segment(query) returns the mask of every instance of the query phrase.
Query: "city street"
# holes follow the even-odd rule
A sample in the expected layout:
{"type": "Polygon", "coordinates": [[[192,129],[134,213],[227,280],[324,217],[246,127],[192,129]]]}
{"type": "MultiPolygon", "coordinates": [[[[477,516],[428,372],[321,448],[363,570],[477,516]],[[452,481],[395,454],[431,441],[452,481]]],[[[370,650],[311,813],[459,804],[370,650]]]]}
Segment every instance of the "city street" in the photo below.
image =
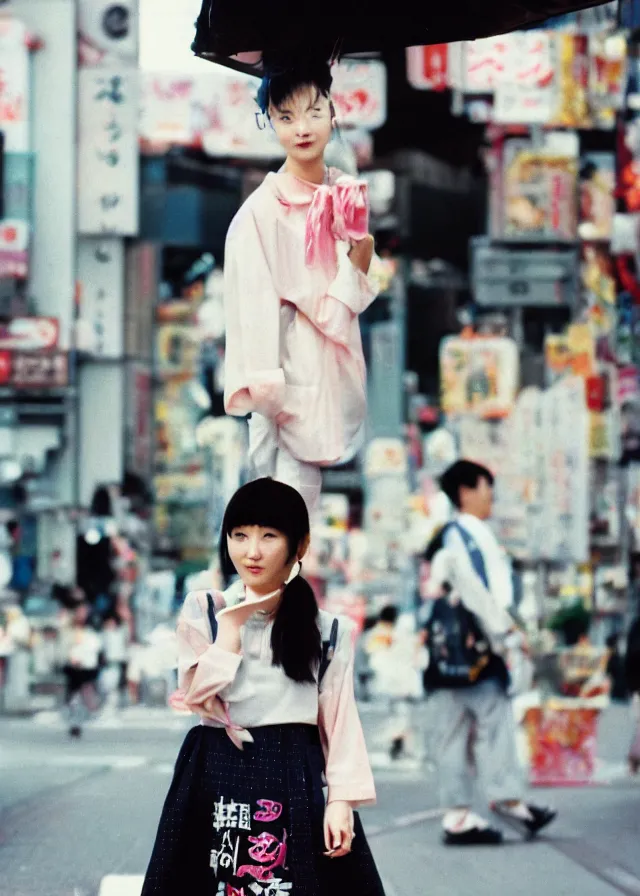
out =
{"type": "MultiPolygon", "coordinates": [[[[188,721],[161,710],[137,709],[127,711],[120,726],[89,727],[80,742],[69,742],[64,729],[51,718],[36,720],[3,720],[0,735],[0,895],[7,896],[132,896],[138,894],[174,759],[188,721]]],[[[535,800],[552,802],[562,813],[547,839],[531,844],[508,832],[506,845],[497,849],[450,851],[440,844],[440,823],[435,776],[430,767],[408,759],[391,768],[376,746],[376,728],[384,717],[379,710],[365,707],[363,713],[378,782],[379,805],[362,814],[389,896],[412,892],[440,896],[469,892],[482,896],[499,892],[538,896],[640,894],[640,852],[637,848],[637,832],[640,819],[640,786],[626,778],[623,760],[630,720],[626,708],[611,709],[602,721],[599,786],[534,793],[535,800]]]]}

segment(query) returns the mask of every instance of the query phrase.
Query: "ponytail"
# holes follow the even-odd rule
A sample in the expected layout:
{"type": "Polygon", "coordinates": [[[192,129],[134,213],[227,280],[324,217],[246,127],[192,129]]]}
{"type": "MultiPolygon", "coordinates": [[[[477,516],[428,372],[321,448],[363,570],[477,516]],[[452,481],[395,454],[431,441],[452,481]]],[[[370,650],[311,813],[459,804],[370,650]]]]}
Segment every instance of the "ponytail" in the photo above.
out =
{"type": "Polygon", "coordinates": [[[294,579],[285,586],[273,626],[271,640],[274,666],[281,666],[288,677],[298,683],[316,683],[322,648],[322,639],[318,619],[319,611],[315,595],[310,585],[299,573],[294,579]]]}

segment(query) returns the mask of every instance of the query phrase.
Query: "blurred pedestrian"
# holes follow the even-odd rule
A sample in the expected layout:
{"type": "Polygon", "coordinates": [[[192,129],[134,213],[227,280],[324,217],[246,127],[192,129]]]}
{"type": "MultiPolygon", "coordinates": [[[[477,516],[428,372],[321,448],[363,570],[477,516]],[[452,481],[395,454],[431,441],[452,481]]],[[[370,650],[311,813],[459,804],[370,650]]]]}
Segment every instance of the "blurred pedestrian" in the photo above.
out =
{"type": "Polygon", "coordinates": [[[427,559],[432,561],[429,592],[435,598],[427,627],[429,660],[425,681],[431,694],[431,710],[435,726],[434,749],[439,768],[442,805],[448,808],[443,821],[445,843],[449,845],[501,844],[503,833],[471,809],[474,771],[479,778],[493,811],[528,837],[538,833],[556,817],[554,811],[525,802],[523,778],[518,759],[514,715],[508,693],[509,677],[502,653],[523,641],[511,614],[513,598],[511,568],[488,523],[492,511],[494,477],[488,469],[471,461],[459,460],[442,475],[441,487],[457,511],[454,521],[448,524],[429,547],[427,559]]]}
{"type": "Polygon", "coordinates": [[[104,708],[107,713],[112,714],[124,704],[127,688],[127,676],[129,637],[129,627],[119,616],[115,611],[105,619],[102,630],[102,639],[104,663],[100,673],[100,688],[104,696],[104,708]]]}
{"type": "Polygon", "coordinates": [[[606,674],[610,683],[610,688],[609,692],[612,700],[620,702],[626,701],[628,697],[628,692],[625,673],[625,663],[620,651],[620,636],[617,632],[607,637],[606,642],[607,651],[606,666],[606,674]]]}
{"type": "Polygon", "coordinates": [[[249,457],[253,476],[272,476],[297,488],[312,514],[317,508],[322,483],[321,468],[350,460],[363,444],[366,409],[366,375],[358,319],[375,298],[377,287],[369,274],[375,241],[368,231],[368,200],[366,183],[325,164],[324,153],[337,127],[331,95],[332,76],[328,61],[307,53],[304,58],[283,60],[269,67],[256,97],[266,126],[271,127],[287,156],[282,169],[268,175],[242,206],[230,227],[225,248],[224,284],[226,321],[225,408],[228,414],[249,418],[249,457]]]}
{"type": "Polygon", "coordinates": [[[341,893],[383,896],[383,889],[355,807],[375,800],[375,790],[353,691],[353,630],[348,621],[318,610],[315,595],[301,573],[310,538],[308,513],[302,495],[286,485],[267,478],[244,485],[229,502],[222,525],[221,550],[223,571],[228,575],[235,569],[241,580],[224,593],[196,592],[187,595],[178,624],[182,704],[202,717],[185,739],[162,815],[155,845],[141,896],[172,896],[186,891],[193,893],[291,893],[297,896],[324,896],[341,893]],[[328,784],[327,802],[322,790],[328,784]]]}
{"type": "Polygon", "coordinates": [[[102,641],[98,634],[89,623],[90,605],[84,602],[74,610],[70,623],[61,632],[62,667],[66,680],[65,704],[69,722],[69,735],[77,739],[82,733],[82,723],[97,710],[99,703],[97,684],[100,668],[102,641]]]}
{"type": "Polygon", "coordinates": [[[638,616],[632,625],[628,635],[625,662],[625,669],[627,686],[633,697],[633,708],[635,719],[635,729],[628,759],[631,773],[635,775],[640,771],[640,616],[638,616]]]}
{"type": "Polygon", "coordinates": [[[416,704],[423,694],[422,677],[427,661],[422,637],[415,629],[415,619],[409,613],[399,614],[394,606],[382,611],[390,616],[389,610],[393,609],[396,621],[391,630],[389,640],[379,639],[378,647],[370,652],[370,666],[373,673],[373,689],[375,694],[388,702],[389,720],[384,734],[391,760],[396,760],[409,751],[413,736],[413,720],[416,704]]]}

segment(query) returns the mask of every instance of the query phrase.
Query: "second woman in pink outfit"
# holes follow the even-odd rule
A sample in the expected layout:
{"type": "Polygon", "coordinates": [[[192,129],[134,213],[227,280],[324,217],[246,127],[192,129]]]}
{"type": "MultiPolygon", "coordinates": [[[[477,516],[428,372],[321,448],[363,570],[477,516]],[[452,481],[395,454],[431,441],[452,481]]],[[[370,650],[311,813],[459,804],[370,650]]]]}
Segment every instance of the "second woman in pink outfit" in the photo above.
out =
{"type": "Polygon", "coordinates": [[[229,228],[224,259],[226,324],[225,407],[229,415],[249,416],[250,460],[253,477],[272,476],[293,486],[301,493],[311,513],[315,510],[321,487],[321,468],[350,460],[361,446],[366,412],[366,375],[358,318],[376,296],[368,275],[373,253],[373,239],[368,233],[368,205],[366,183],[325,166],[324,154],[336,125],[330,94],[332,79],[328,63],[286,64],[265,78],[257,100],[287,155],[283,169],[269,175],[243,205],[229,228]]]}

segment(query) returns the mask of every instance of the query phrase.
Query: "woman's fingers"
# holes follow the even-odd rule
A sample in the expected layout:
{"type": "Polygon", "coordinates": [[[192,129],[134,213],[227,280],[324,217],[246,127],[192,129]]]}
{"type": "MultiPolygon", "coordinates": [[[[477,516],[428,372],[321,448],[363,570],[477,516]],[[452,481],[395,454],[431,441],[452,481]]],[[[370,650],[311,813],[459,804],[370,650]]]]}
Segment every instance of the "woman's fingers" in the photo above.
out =
{"type": "Polygon", "coordinates": [[[351,844],[353,839],[353,835],[351,831],[347,829],[327,832],[325,825],[325,844],[332,844],[327,847],[327,855],[331,858],[336,858],[343,857],[349,854],[351,850],[351,844]]]}

